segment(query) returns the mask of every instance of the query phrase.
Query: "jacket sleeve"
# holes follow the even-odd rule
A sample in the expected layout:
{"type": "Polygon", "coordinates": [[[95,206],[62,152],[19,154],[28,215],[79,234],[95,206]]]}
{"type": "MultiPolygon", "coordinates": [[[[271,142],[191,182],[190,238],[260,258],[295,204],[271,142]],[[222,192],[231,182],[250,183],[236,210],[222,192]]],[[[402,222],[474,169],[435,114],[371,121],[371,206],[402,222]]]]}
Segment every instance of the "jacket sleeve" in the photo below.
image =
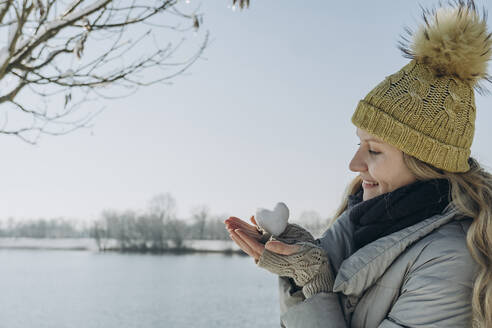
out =
{"type": "Polygon", "coordinates": [[[337,294],[333,293],[319,293],[306,300],[302,292],[289,277],[279,277],[279,293],[281,327],[290,328],[302,327],[305,328],[319,328],[323,327],[338,328],[347,328],[347,327],[337,294]]]}
{"type": "Polygon", "coordinates": [[[291,328],[344,328],[348,327],[345,321],[337,294],[335,293],[319,293],[309,298],[289,307],[287,311],[281,313],[281,323],[282,327],[291,328]]]}
{"type": "Polygon", "coordinates": [[[319,328],[323,327],[338,328],[348,328],[345,320],[337,293],[319,293],[307,299],[304,296],[301,288],[297,286],[291,278],[283,277],[279,277],[279,291],[280,313],[280,323],[282,328],[295,328],[299,327],[308,328],[319,328]]]}
{"type": "MultiPolygon", "coordinates": [[[[319,293],[306,300],[301,289],[298,289],[294,282],[284,277],[279,277],[279,290],[280,312],[281,326],[288,328],[302,327],[309,328],[325,327],[336,328],[348,328],[337,293],[319,293]]],[[[320,246],[327,252],[335,275],[342,261],[353,252],[351,229],[349,219],[348,221],[347,212],[340,216],[329,229],[327,229],[321,238],[315,240],[315,243],[320,246]]]]}
{"type": "Polygon", "coordinates": [[[279,276],[279,293],[280,311],[280,315],[288,311],[288,309],[297,304],[305,300],[305,298],[302,292],[302,289],[295,285],[295,284],[291,278],[279,276]]]}
{"type": "Polygon", "coordinates": [[[411,267],[403,282],[400,294],[390,310],[386,318],[381,324],[380,328],[397,327],[466,327],[471,326],[471,305],[472,287],[476,266],[466,248],[465,244],[455,240],[441,240],[433,243],[432,247],[427,247],[411,267]]]}

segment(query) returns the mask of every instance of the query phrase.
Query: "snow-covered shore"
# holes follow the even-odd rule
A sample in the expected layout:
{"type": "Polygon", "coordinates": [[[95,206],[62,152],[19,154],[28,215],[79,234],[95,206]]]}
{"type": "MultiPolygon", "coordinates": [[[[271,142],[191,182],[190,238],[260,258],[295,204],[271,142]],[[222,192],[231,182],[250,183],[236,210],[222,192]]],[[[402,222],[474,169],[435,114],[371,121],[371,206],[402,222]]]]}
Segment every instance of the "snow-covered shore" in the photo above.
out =
{"type": "MultiPolygon", "coordinates": [[[[0,249],[29,249],[62,250],[75,250],[98,251],[97,245],[94,239],[90,238],[69,238],[49,239],[27,238],[0,238],[0,249]]],[[[232,241],[224,240],[184,240],[184,246],[188,249],[207,252],[222,252],[239,251],[239,247],[232,241]]],[[[114,248],[117,244],[115,240],[110,240],[105,243],[107,248],[114,248]]]]}

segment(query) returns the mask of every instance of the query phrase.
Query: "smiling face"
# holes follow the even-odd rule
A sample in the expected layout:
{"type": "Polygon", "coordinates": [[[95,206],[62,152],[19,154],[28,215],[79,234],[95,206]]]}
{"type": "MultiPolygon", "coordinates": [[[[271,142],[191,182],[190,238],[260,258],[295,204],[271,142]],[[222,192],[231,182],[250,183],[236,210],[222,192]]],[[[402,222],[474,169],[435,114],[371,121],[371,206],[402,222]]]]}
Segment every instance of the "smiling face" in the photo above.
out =
{"type": "Polygon", "coordinates": [[[416,181],[416,177],[411,172],[405,164],[403,160],[403,152],[397,148],[368,133],[364,130],[357,128],[356,133],[360,140],[360,145],[349,165],[350,171],[359,172],[363,180],[363,201],[368,200],[382,194],[389,192],[416,181]]]}

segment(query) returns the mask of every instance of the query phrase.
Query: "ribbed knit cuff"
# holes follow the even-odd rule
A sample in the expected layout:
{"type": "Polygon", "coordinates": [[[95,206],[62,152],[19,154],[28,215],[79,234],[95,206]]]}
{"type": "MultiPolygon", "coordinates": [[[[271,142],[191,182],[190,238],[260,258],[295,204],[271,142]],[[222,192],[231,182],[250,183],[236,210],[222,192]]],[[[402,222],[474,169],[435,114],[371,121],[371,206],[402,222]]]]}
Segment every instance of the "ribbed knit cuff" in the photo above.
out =
{"type": "Polygon", "coordinates": [[[320,271],[320,269],[323,263],[328,261],[326,254],[323,249],[310,243],[305,242],[301,243],[298,243],[301,247],[298,252],[290,255],[284,255],[275,253],[265,249],[264,250],[258,261],[255,261],[258,266],[264,268],[269,271],[280,276],[291,277],[297,285],[302,287],[312,280],[320,271]]]}
{"type": "Polygon", "coordinates": [[[334,279],[330,264],[328,262],[324,262],[320,268],[320,272],[314,276],[312,280],[307,283],[302,289],[303,293],[306,298],[309,298],[314,295],[321,292],[333,292],[334,279]]]}

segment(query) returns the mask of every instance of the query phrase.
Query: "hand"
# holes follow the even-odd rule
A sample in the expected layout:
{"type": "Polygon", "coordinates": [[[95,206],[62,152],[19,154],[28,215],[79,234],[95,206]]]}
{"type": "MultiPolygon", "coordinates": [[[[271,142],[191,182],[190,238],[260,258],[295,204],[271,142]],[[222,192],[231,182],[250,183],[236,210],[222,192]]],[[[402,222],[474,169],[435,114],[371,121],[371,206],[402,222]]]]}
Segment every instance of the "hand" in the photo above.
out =
{"type": "Polygon", "coordinates": [[[224,222],[229,233],[237,229],[241,229],[245,233],[252,238],[264,244],[270,239],[271,236],[272,235],[260,228],[257,224],[254,216],[251,216],[250,220],[254,225],[249,224],[242,220],[236,217],[230,217],[226,220],[224,222]]]}
{"type": "Polygon", "coordinates": [[[301,242],[294,244],[289,244],[276,240],[269,241],[264,245],[248,234],[240,228],[236,229],[229,229],[230,236],[242,250],[254,259],[257,265],[266,269],[271,272],[279,275],[293,278],[296,284],[301,287],[306,298],[308,298],[320,292],[327,292],[332,291],[334,279],[327,255],[320,247],[308,242],[301,242]]]}
{"type": "Polygon", "coordinates": [[[295,253],[300,248],[296,245],[291,245],[278,241],[269,241],[264,245],[261,241],[262,237],[263,237],[256,227],[256,222],[253,215],[250,220],[255,226],[251,225],[236,217],[230,217],[225,222],[231,238],[241,249],[255,260],[255,263],[257,263],[265,248],[273,252],[286,255],[295,253]]]}
{"type": "Polygon", "coordinates": [[[230,217],[226,220],[224,222],[229,233],[237,229],[240,229],[249,236],[254,239],[258,240],[262,237],[260,231],[258,231],[256,222],[254,218],[254,216],[253,215],[250,219],[251,221],[254,225],[249,224],[246,222],[236,217],[230,217]]]}
{"type": "Polygon", "coordinates": [[[250,219],[254,225],[251,225],[236,217],[231,217],[224,221],[230,234],[230,232],[236,229],[241,229],[247,234],[251,237],[258,240],[264,244],[270,240],[279,240],[283,242],[288,244],[292,244],[301,241],[305,241],[315,243],[315,240],[311,233],[299,225],[289,223],[283,232],[278,236],[273,236],[260,227],[256,222],[256,221],[253,215],[250,219]]]}

